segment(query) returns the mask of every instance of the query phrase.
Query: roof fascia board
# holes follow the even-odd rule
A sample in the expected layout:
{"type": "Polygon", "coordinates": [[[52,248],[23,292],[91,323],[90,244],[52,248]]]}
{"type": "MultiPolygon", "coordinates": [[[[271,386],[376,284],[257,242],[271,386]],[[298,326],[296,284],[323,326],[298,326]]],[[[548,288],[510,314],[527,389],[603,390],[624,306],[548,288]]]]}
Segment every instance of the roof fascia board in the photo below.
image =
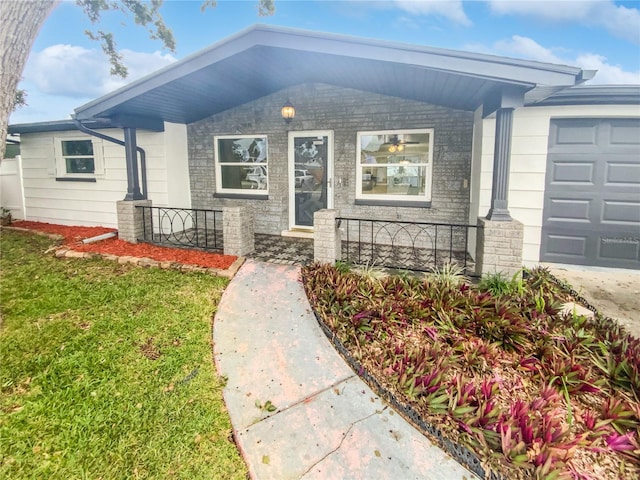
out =
{"type": "MultiPolygon", "coordinates": [[[[8,133],[13,134],[42,133],[40,132],[72,131],[78,130],[73,120],[60,120],[58,121],[38,122],[18,124],[8,125],[8,133]]],[[[87,122],[87,126],[93,129],[97,129],[114,128],[114,127],[111,123],[103,121],[92,121],[87,122]]]]}
{"type": "Polygon", "coordinates": [[[423,67],[428,69],[479,77],[507,83],[524,84],[546,84],[575,85],[582,72],[581,68],[512,59],[503,57],[415,46],[406,44],[367,40],[347,36],[327,35],[311,32],[290,30],[282,31],[269,30],[265,31],[256,30],[263,35],[261,44],[272,47],[291,49],[294,44],[298,50],[398,63],[423,67]],[[351,44],[346,48],[345,43],[351,44]]]}

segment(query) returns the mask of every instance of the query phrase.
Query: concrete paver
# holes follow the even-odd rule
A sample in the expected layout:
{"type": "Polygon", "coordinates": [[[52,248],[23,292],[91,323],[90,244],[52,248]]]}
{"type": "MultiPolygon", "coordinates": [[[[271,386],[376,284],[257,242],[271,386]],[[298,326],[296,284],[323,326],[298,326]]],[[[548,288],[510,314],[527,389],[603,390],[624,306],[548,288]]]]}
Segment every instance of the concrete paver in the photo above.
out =
{"type": "Polygon", "coordinates": [[[239,446],[253,479],[429,479],[448,480],[477,478],[455,461],[384,403],[346,365],[319,328],[299,280],[299,267],[247,261],[226,289],[219,305],[214,324],[214,352],[218,371],[229,379],[223,393],[239,446]],[[278,409],[270,414],[256,406],[256,400],[261,404],[271,401],[278,409]]]}

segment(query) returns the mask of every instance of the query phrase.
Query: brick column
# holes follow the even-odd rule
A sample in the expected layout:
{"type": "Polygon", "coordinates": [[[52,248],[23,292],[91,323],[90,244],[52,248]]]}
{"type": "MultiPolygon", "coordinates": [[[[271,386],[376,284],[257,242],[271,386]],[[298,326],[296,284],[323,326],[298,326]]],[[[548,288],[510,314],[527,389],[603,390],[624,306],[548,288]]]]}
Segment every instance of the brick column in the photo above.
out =
{"type": "Polygon", "coordinates": [[[117,210],[118,238],[131,243],[137,243],[139,239],[143,238],[146,226],[147,235],[151,234],[151,214],[147,211],[143,221],[143,210],[135,207],[138,206],[145,206],[149,207],[153,204],[151,200],[135,200],[133,201],[123,200],[117,202],[117,210]]]}
{"type": "Polygon", "coordinates": [[[324,209],[314,212],[314,260],[321,263],[328,263],[333,265],[336,261],[341,259],[341,233],[336,224],[337,211],[330,209],[324,209]]]}
{"type": "Polygon", "coordinates": [[[242,206],[225,206],[223,209],[223,234],[224,254],[228,255],[243,256],[255,250],[254,227],[254,221],[253,210],[248,207],[242,206]]]}
{"type": "Polygon", "coordinates": [[[522,268],[523,230],[523,224],[515,220],[503,221],[494,221],[480,216],[478,220],[478,234],[476,250],[476,274],[481,275],[499,272],[511,277],[522,268]]]}

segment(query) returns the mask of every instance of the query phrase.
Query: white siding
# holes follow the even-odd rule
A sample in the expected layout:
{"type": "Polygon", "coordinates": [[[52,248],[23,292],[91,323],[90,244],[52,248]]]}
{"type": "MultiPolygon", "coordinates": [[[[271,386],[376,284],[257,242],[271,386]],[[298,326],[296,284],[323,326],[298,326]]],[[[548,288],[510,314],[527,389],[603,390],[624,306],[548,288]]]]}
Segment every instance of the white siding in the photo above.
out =
{"type": "Polygon", "coordinates": [[[168,206],[187,208],[191,208],[191,200],[190,185],[188,163],[186,154],[187,150],[187,132],[186,125],[180,124],[173,124],[165,123],[166,134],[164,137],[165,145],[166,168],[168,199],[168,206]]]}
{"type": "MultiPolygon", "coordinates": [[[[599,105],[589,106],[526,107],[518,109],[514,112],[513,123],[513,138],[511,148],[511,172],[509,180],[509,209],[512,216],[524,224],[523,262],[531,267],[539,262],[548,144],[550,122],[551,118],[563,118],[590,117],[595,118],[640,117],[640,110],[639,106],[626,106],[599,105]]],[[[480,185],[477,197],[479,206],[478,211],[479,216],[486,216],[490,207],[495,124],[495,118],[483,119],[482,138],[482,150],[479,175],[480,185]]],[[[472,178],[476,178],[477,172],[473,171],[472,178]]]]}
{"type": "MultiPolygon", "coordinates": [[[[75,138],[93,138],[78,131],[23,133],[21,140],[26,216],[28,220],[71,225],[77,225],[117,227],[116,202],[123,199],[127,190],[126,165],[124,147],[93,137],[94,153],[101,155],[104,163],[104,171],[95,175],[96,182],[72,182],[56,181],[56,168],[55,147],[56,139],[75,138]]],[[[186,126],[166,123],[164,132],[137,131],[137,144],[146,151],[148,188],[148,197],[156,206],[171,206],[190,207],[186,137],[186,126]]],[[[106,129],[99,132],[123,140],[123,131],[116,129],[106,129]]]]}

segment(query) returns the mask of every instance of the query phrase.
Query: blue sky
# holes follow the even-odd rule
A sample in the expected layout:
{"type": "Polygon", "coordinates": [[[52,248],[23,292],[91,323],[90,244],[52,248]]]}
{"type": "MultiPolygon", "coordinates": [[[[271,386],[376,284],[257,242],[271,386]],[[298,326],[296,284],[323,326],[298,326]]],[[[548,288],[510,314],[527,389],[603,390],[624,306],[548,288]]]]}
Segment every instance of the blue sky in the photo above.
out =
{"type": "Polygon", "coordinates": [[[218,1],[218,7],[200,13],[200,1],[166,0],[162,12],[166,22],[173,30],[177,43],[176,52],[163,51],[159,42],[149,39],[146,31],[121,14],[107,14],[100,28],[113,31],[130,74],[126,80],[110,76],[108,63],[98,44],[88,39],[83,32],[92,26],[74,2],[62,2],[46,21],[34,45],[20,85],[26,89],[28,106],[13,112],[10,123],[21,123],[69,118],[74,108],[256,23],[260,23],[373,38],[564,64],[599,70],[592,84],[640,83],[640,1],[584,0],[479,0],[470,2],[458,0],[436,1],[324,1],[276,0],[276,14],[271,17],[258,17],[255,0],[218,1]]]}

